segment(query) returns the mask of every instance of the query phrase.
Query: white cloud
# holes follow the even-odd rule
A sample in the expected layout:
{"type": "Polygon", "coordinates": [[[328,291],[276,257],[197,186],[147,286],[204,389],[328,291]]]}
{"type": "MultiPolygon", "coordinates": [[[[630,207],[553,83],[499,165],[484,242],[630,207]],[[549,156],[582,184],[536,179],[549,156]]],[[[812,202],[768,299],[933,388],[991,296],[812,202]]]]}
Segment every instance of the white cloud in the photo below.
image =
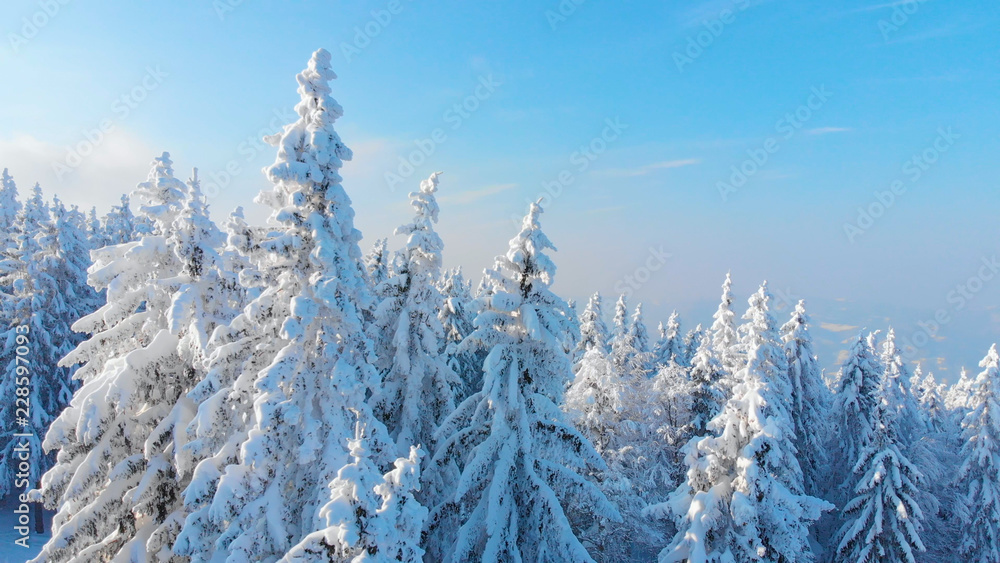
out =
{"type": "Polygon", "coordinates": [[[54,165],[65,163],[69,149],[26,134],[17,134],[7,138],[0,138],[0,167],[7,167],[14,178],[22,195],[36,182],[40,183],[47,199],[57,195],[68,204],[75,204],[86,210],[95,205],[104,212],[117,202],[122,194],[131,192],[137,183],[144,180],[149,170],[149,162],[159,153],[130,133],[120,128],[107,134],[87,157],[82,158],[78,166],[60,174],[54,165]]]}
{"type": "Polygon", "coordinates": [[[636,168],[620,169],[605,169],[598,172],[605,175],[620,177],[632,177],[643,176],[657,170],[671,169],[694,165],[700,163],[701,159],[679,159],[677,160],[663,161],[642,166],[636,168]]]}
{"type": "Polygon", "coordinates": [[[852,131],[852,128],[844,127],[820,127],[808,130],[806,133],[810,135],[823,135],[833,133],[847,132],[852,131]]]}
{"type": "Polygon", "coordinates": [[[843,332],[855,330],[859,327],[852,325],[829,323],[823,322],[819,324],[821,328],[827,330],[834,332],[843,332]]]}

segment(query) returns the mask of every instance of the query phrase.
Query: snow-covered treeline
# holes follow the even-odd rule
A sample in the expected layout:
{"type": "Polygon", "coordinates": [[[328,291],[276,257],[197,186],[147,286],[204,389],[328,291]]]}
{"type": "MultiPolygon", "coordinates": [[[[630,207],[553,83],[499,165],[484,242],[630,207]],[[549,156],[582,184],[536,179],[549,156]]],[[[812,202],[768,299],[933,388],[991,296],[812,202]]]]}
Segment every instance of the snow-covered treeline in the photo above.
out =
{"type": "Polygon", "coordinates": [[[249,225],[238,208],[220,227],[210,219],[196,169],[186,181],[179,178],[168,153],[154,158],[148,178],[103,217],[45,199],[38,185],[20,202],[14,181],[4,172],[0,189],[0,285],[4,334],[0,445],[0,494],[10,494],[15,466],[17,335],[28,325],[34,348],[30,427],[45,438],[31,447],[46,454],[31,476],[32,496],[57,512],[38,562],[141,562],[486,561],[835,562],[1000,561],[1000,357],[994,345],[979,367],[950,388],[903,360],[892,330],[856,335],[839,374],[827,377],[815,356],[805,301],[780,320],[765,282],[738,312],[728,274],[712,323],[685,331],[676,312],[650,337],[641,305],[592,295],[582,312],[553,292],[555,247],[542,230],[543,209],[535,204],[475,289],[460,270],[443,270],[437,193],[445,177],[435,172],[409,194],[414,219],[396,229],[399,245],[381,239],[364,255],[340,169],[353,155],[333,126],[344,111],[331,95],[330,54],[319,49],[298,76],[297,119],[268,140],[276,149],[276,161],[264,171],[271,185],[255,199],[272,213],[266,226],[249,225]]]}

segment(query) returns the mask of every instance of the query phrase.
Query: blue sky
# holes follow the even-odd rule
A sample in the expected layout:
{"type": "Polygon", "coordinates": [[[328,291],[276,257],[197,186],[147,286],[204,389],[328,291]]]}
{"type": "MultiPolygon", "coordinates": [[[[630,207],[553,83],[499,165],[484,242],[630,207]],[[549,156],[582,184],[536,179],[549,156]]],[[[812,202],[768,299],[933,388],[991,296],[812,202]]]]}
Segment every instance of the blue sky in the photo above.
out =
{"type": "Polygon", "coordinates": [[[333,93],[347,113],[337,125],[356,157],[343,171],[367,245],[409,217],[406,195],[428,173],[442,169],[440,230],[447,246],[446,262],[475,274],[503,251],[527,202],[547,193],[544,225],[557,247],[557,290],[577,300],[598,289],[609,299],[635,276],[632,302],[643,301],[650,325],[678,309],[687,328],[710,320],[726,270],[732,270],[740,303],[764,278],[791,299],[805,298],[811,306],[824,365],[835,366],[842,342],[862,330],[895,326],[901,335],[922,344],[912,356],[951,378],[961,364],[973,368],[1000,332],[1000,280],[987,265],[1000,251],[997,193],[1000,65],[995,3],[969,0],[884,3],[872,0],[827,3],[747,0],[696,2],[466,2],[204,1],[150,2],[6,1],[0,9],[4,41],[0,48],[0,161],[24,187],[36,180],[67,201],[105,208],[145,176],[151,156],[168,149],[181,171],[198,165],[203,181],[219,188],[211,202],[216,218],[243,204],[252,218],[264,219],[252,198],[265,182],[259,171],[275,154],[256,139],[288,121],[296,98],[294,77],[318,46],[331,51],[338,76],[333,93]],[[927,339],[917,323],[946,317],[927,339]],[[68,158],[73,146],[89,153],[78,162],[68,158]],[[867,223],[858,208],[877,214],[867,223]]]}

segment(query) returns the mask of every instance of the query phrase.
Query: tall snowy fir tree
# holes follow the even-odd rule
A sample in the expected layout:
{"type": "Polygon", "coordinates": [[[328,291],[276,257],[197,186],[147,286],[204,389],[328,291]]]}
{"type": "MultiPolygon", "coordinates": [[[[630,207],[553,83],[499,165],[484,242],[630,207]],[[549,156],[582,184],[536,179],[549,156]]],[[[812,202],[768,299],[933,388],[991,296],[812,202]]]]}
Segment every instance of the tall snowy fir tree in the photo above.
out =
{"type": "Polygon", "coordinates": [[[732,378],[738,370],[742,368],[740,355],[737,346],[737,336],[734,312],[732,310],[733,299],[731,291],[732,283],[730,274],[727,273],[722,289],[723,289],[721,300],[717,310],[713,315],[713,323],[709,330],[711,335],[714,354],[726,372],[730,375],[730,379],[727,383],[730,388],[738,383],[732,378]]]}
{"type": "Polygon", "coordinates": [[[612,345],[623,338],[628,330],[629,322],[627,299],[626,294],[621,294],[616,302],[614,311],[611,338],[612,345]]]}
{"type": "Polygon", "coordinates": [[[43,455],[41,439],[50,424],[69,401],[73,390],[72,369],[58,366],[59,360],[81,340],[69,327],[96,304],[93,294],[80,287],[86,266],[79,265],[88,258],[83,247],[78,248],[79,236],[67,220],[67,209],[59,202],[50,210],[43,200],[41,190],[36,183],[30,198],[15,218],[16,243],[4,260],[4,285],[10,287],[9,293],[0,294],[4,324],[0,338],[0,350],[4,376],[0,382],[0,391],[11,399],[0,403],[0,478],[0,496],[7,494],[14,483],[25,478],[31,486],[36,485],[41,474],[52,465],[53,455],[43,455]],[[19,453],[14,449],[24,444],[33,455],[27,476],[19,468],[19,453]],[[14,434],[29,434],[28,439],[14,434]],[[19,348],[29,353],[18,353],[19,348]]]}
{"type": "Polygon", "coordinates": [[[617,372],[608,352],[606,340],[609,336],[601,314],[600,294],[594,294],[582,316],[580,347],[584,347],[583,356],[574,367],[575,376],[566,394],[565,409],[575,425],[592,443],[608,465],[607,469],[596,474],[600,488],[621,513],[623,520],[589,517],[580,526],[586,528],[581,538],[596,561],[620,561],[624,555],[650,549],[662,540],[661,534],[640,514],[646,504],[642,496],[644,482],[648,474],[644,448],[636,447],[648,441],[649,433],[643,431],[649,426],[643,412],[645,400],[640,394],[641,388],[631,384],[617,372]]]}
{"type": "Polygon", "coordinates": [[[744,342],[746,346],[747,364],[738,375],[739,384],[734,388],[734,396],[708,427],[715,435],[692,440],[686,448],[687,480],[673,494],[668,502],[649,508],[649,514],[661,517],[674,515],[678,531],[672,543],[660,553],[660,562],[704,561],[773,562],[810,561],[814,559],[808,538],[810,524],[833,506],[819,499],[804,494],[800,467],[795,457],[794,428],[789,412],[790,393],[787,362],[775,321],[770,310],[770,296],[765,285],[749,299],[750,307],[745,316],[744,342]]]}
{"type": "MultiPolygon", "coordinates": [[[[837,458],[842,460],[840,471],[836,472],[828,486],[837,491],[850,477],[853,463],[860,458],[861,454],[872,440],[875,423],[873,419],[879,404],[882,375],[881,367],[873,356],[871,347],[864,337],[858,335],[848,352],[848,356],[841,369],[838,388],[836,393],[834,411],[836,430],[831,436],[833,440],[832,447],[839,451],[837,458]]],[[[838,492],[833,498],[841,499],[838,492]]]]}
{"type": "Polygon", "coordinates": [[[143,230],[132,211],[131,206],[131,200],[129,195],[123,195],[120,201],[120,205],[113,206],[110,212],[104,217],[105,235],[108,244],[113,245],[121,244],[135,240],[141,235],[143,230]]]}
{"type": "Polygon", "coordinates": [[[436,200],[439,172],[420,183],[420,190],[410,194],[410,202],[415,211],[414,221],[397,229],[395,233],[408,236],[395,274],[382,284],[384,297],[375,312],[375,318],[371,326],[371,337],[379,353],[375,365],[380,370],[381,384],[374,392],[372,403],[375,414],[386,426],[397,447],[397,455],[405,456],[413,444],[433,450],[433,436],[439,425],[455,409],[455,397],[460,392],[461,382],[444,357],[444,331],[437,314],[445,302],[436,284],[440,275],[443,245],[433,226],[438,220],[439,208],[436,200]]]}
{"type": "Polygon", "coordinates": [[[387,247],[388,240],[385,238],[376,240],[370,252],[364,256],[364,261],[370,282],[373,288],[378,286],[387,280],[390,276],[390,267],[391,254],[387,247]]]}
{"type": "Polygon", "coordinates": [[[994,563],[1000,560],[1000,356],[995,343],[980,364],[984,370],[977,377],[972,387],[971,411],[962,422],[963,433],[961,454],[964,459],[959,470],[959,510],[963,523],[963,534],[959,547],[963,560],[969,563],[994,563]]]}
{"type": "Polygon", "coordinates": [[[925,550],[920,537],[921,523],[924,517],[917,499],[923,476],[901,451],[896,429],[897,419],[889,400],[891,381],[885,378],[877,396],[877,402],[870,414],[871,420],[870,440],[863,446],[853,468],[854,482],[851,499],[844,505],[841,512],[844,523],[838,535],[835,560],[847,563],[914,563],[916,554],[925,550]]]}
{"type": "Polygon", "coordinates": [[[396,459],[394,470],[382,476],[367,451],[363,427],[359,424],[354,439],[349,442],[351,461],[339,470],[337,476],[330,484],[330,499],[320,510],[319,515],[330,523],[327,528],[310,533],[281,559],[279,563],[310,563],[324,561],[340,561],[356,563],[382,563],[420,561],[425,553],[419,541],[427,509],[416,501],[412,493],[420,489],[421,450],[413,445],[408,457],[396,459]]]}
{"type": "Polygon", "coordinates": [[[966,414],[966,410],[970,407],[973,386],[976,378],[971,377],[964,366],[960,371],[960,375],[959,379],[948,391],[945,399],[947,408],[958,413],[958,419],[960,423],[966,414]]]}
{"type": "Polygon", "coordinates": [[[600,293],[595,293],[590,298],[584,311],[580,316],[580,337],[572,358],[577,362],[583,359],[587,351],[599,346],[607,357],[611,335],[603,317],[602,300],[600,293]]]}
{"type": "MultiPolygon", "coordinates": [[[[16,184],[5,167],[0,175],[0,280],[14,271],[6,269],[8,265],[13,269],[13,264],[4,265],[4,262],[13,258],[18,244],[17,236],[18,230],[18,216],[22,207],[18,197],[16,184]]],[[[12,288],[8,285],[0,283],[0,292],[9,293],[12,288]]]]}
{"type": "Polygon", "coordinates": [[[721,385],[725,374],[722,367],[712,352],[711,338],[707,335],[703,335],[701,342],[694,357],[690,374],[691,418],[690,424],[692,437],[704,437],[708,431],[709,423],[718,416],[727,400],[726,389],[721,385]]]}
{"type": "Polygon", "coordinates": [[[473,323],[475,316],[471,285],[464,277],[461,268],[456,268],[445,273],[441,281],[441,293],[443,297],[443,303],[438,315],[444,331],[444,354],[447,364],[458,376],[463,385],[456,397],[456,402],[460,402],[473,393],[482,388],[482,360],[486,357],[473,351],[461,349],[461,343],[474,329],[473,323]]]}
{"type": "MultiPolygon", "coordinates": [[[[388,466],[392,459],[384,426],[373,417],[365,395],[379,384],[377,371],[371,366],[372,345],[363,333],[362,314],[371,301],[350,201],[341,184],[340,168],[352,155],[332,126],[344,111],[331,96],[329,82],[336,77],[330,66],[330,53],[321,49],[314,53],[307,68],[297,76],[301,100],[295,107],[300,118],[267,140],[278,147],[276,162],[264,171],[274,187],[261,192],[257,201],[272,208],[271,222],[284,229],[259,244],[270,255],[264,275],[275,280],[232,323],[250,330],[244,335],[272,357],[249,354],[229,393],[220,388],[207,401],[216,404],[235,395],[237,413],[243,415],[231,431],[242,443],[225,442],[228,455],[236,454],[236,461],[222,468],[219,455],[199,462],[183,500],[192,513],[187,519],[176,548],[180,553],[210,560],[213,551],[228,554],[228,562],[279,558],[301,541],[300,549],[320,549],[328,535],[319,538],[309,534],[341,525],[321,510],[336,492],[328,486],[351,460],[346,441],[358,423],[371,434],[366,447],[377,467],[388,466]],[[254,405],[251,413],[239,412],[239,406],[254,405]],[[260,525],[260,514],[267,514],[267,525],[260,525]]],[[[208,442],[220,411],[206,409],[194,422],[208,442]]],[[[229,345],[240,348],[238,340],[229,345]]]]}
{"type": "Polygon", "coordinates": [[[683,360],[683,344],[678,313],[674,310],[668,319],[666,325],[660,324],[658,328],[659,333],[659,337],[654,350],[655,361],[657,366],[667,366],[672,361],[683,360]]]}
{"type": "Polygon", "coordinates": [[[789,369],[789,378],[791,385],[791,397],[790,410],[795,432],[795,444],[803,474],[805,489],[809,494],[818,496],[826,476],[828,462],[824,443],[829,432],[827,423],[829,414],[830,400],[829,389],[823,380],[821,368],[813,350],[812,338],[809,332],[810,321],[805,309],[805,302],[800,300],[787,323],[781,327],[789,369]]]}
{"type": "Polygon", "coordinates": [[[43,447],[48,451],[59,449],[56,466],[43,477],[41,493],[48,507],[60,509],[53,522],[53,537],[44,547],[36,561],[68,561],[78,557],[101,560],[119,557],[140,561],[155,555],[147,552],[147,541],[163,523],[177,494],[173,464],[169,458],[173,450],[173,428],[166,418],[191,380],[191,371],[177,355],[178,335],[171,332],[170,323],[174,290],[166,281],[180,274],[181,264],[168,242],[187,189],[173,174],[172,164],[167,153],[155,159],[148,180],[134,192],[146,202],[141,211],[154,224],[154,233],[136,242],[106,247],[94,253],[95,261],[88,280],[96,290],[107,289],[108,304],[75,324],[73,328],[93,335],[64,358],[62,365],[82,364],[76,375],[84,384],[47,433],[43,447]]]}
{"type": "Polygon", "coordinates": [[[925,425],[922,419],[916,398],[910,388],[911,373],[902,358],[902,354],[896,345],[894,329],[890,328],[882,345],[881,360],[883,365],[886,390],[886,399],[892,408],[890,414],[898,418],[897,430],[904,449],[919,439],[925,425]]]}
{"type": "Polygon", "coordinates": [[[539,227],[540,206],[532,204],[518,235],[511,240],[507,254],[497,258],[498,269],[486,271],[496,292],[484,297],[483,310],[476,319],[476,329],[466,344],[488,349],[482,390],[465,400],[441,428],[434,466],[457,463],[463,471],[450,500],[436,507],[430,515],[429,536],[441,553],[429,552],[432,559],[446,561],[593,561],[567,520],[565,500],[572,493],[576,499],[587,499],[578,509],[594,518],[621,519],[617,512],[597,486],[582,476],[606,467],[591,443],[567,422],[559,407],[572,370],[559,338],[566,329],[566,303],[549,290],[556,268],[544,251],[555,248],[539,227]]]}
{"type": "Polygon", "coordinates": [[[701,344],[705,331],[702,325],[699,324],[685,334],[679,354],[681,358],[680,364],[686,366],[691,366],[695,356],[701,344]]]}

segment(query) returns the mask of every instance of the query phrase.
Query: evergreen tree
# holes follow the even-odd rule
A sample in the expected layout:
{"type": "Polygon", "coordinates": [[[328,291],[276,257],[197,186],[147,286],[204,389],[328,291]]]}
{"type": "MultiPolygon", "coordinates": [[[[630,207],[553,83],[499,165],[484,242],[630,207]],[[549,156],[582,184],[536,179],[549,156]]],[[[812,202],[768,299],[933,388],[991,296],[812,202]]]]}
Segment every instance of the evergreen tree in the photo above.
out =
{"type": "Polygon", "coordinates": [[[37,561],[67,561],[78,557],[95,561],[123,557],[139,560],[162,556],[167,547],[157,540],[163,527],[177,526],[168,517],[179,493],[172,459],[177,431],[175,417],[188,411],[177,405],[184,391],[192,386],[195,373],[178,355],[178,343],[185,335],[171,325],[179,292],[174,280],[182,271],[183,263],[174,250],[175,221],[187,189],[174,175],[168,154],[155,159],[148,180],[138,186],[135,193],[146,201],[140,212],[151,219],[156,231],[136,242],[110,246],[94,252],[96,262],[88,280],[96,290],[108,288],[108,304],[73,325],[76,330],[93,334],[62,360],[64,366],[82,364],[77,373],[84,384],[47,433],[44,444],[46,451],[59,450],[56,466],[43,477],[40,493],[48,507],[60,509],[53,521],[53,538],[45,545],[37,561]]]}
{"type": "Polygon", "coordinates": [[[425,553],[418,543],[427,510],[414,499],[413,492],[420,490],[420,449],[412,446],[408,457],[397,459],[393,470],[383,476],[370,458],[365,445],[364,433],[360,426],[349,446],[351,461],[339,470],[337,476],[330,484],[330,500],[319,510],[320,517],[325,519],[327,527],[309,534],[281,559],[281,563],[311,563],[319,561],[342,561],[356,563],[388,563],[400,561],[420,561],[425,553]]]}
{"type": "Polygon", "coordinates": [[[344,111],[330,95],[329,81],[336,77],[330,66],[330,53],[321,49],[314,53],[306,70],[298,75],[300,102],[295,106],[299,119],[268,140],[279,148],[275,163],[265,170],[274,187],[261,192],[257,201],[272,208],[271,222],[284,228],[259,244],[269,257],[261,275],[273,280],[230,326],[236,330],[226,352],[242,360],[233,371],[209,375],[213,384],[194,392],[211,394],[193,424],[204,444],[213,442],[211,425],[233,425],[224,455],[199,460],[184,499],[190,513],[175,548],[178,553],[207,560],[215,553],[228,553],[228,562],[279,558],[314,531],[327,529],[331,523],[319,513],[335,493],[328,486],[351,460],[345,441],[358,423],[370,433],[367,447],[376,466],[388,466],[392,459],[385,428],[373,416],[364,396],[379,386],[378,374],[371,364],[372,346],[362,330],[362,312],[369,306],[370,296],[349,198],[341,185],[340,167],[353,156],[332,126],[344,111]],[[236,412],[219,411],[218,404],[228,399],[236,412]],[[220,464],[235,456],[237,460],[221,469],[220,464]],[[267,512],[267,526],[261,526],[260,515],[267,512]],[[231,382],[232,388],[217,387],[231,382]]]}
{"type": "Polygon", "coordinates": [[[602,491],[618,509],[623,520],[590,516],[578,525],[586,531],[580,536],[596,561],[620,561],[623,555],[657,545],[663,538],[641,514],[646,505],[642,497],[644,490],[643,481],[647,479],[645,448],[640,447],[650,438],[642,432],[646,426],[641,407],[644,400],[638,389],[630,385],[617,373],[600,336],[594,326],[598,319],[591,318],[583,324],[582,331],[595,335],[595,341],[575,367],[576,375],[566,394],[565,410],[578,430],[589,439],[609,467],[593,475],[602,491]]]}
{"type": "Polygon", "coordinates": [[[707,335],[703,335],[701,343],[694,357],[690,373],[691,387],[690,392],[692,405],[691,409],[692,419],[690,423],[692,437],[702,437],[707,435],[710,421],[716,418],[726,403],[727,398],[725,390],[722,386],[722,381],[725,375],[721,366],[714,356],[711,343],[711,338],[707,335]]]}
{"type": "Polygon", "coordinates": [[[949,389],[946,398],[946,406],[949,410],[957,412],[960,421],[964,418],[971,404],[972,390],[974,386],[975,378],[971,377],[965,367],[961,368],[959,380],[949,389]]]}
{"type": "MultiPolygon", "coordinates": [[[[18,246],[18,220],[22,207],[18,199],[18,194],[16,184],[5,167],[0,175],[0,280],[13,273],[13,269],[8,270],[8,266],[12,269],[16,265],[12,262],[5,264],[7,260],[13,260],[18,246]]],[[[11,286],[6,283],[0,283],[0,293],[11,293],[11,286]]]]}
{"type": "MultiPolygon", "coordinates": [[[[841,368],[834,409],[837,427],[836,431],[832,436],[837,441],[834,445],[840,452],[839,458],[849,464],[859,459],[873,438],[875,423],[873,419],[879,400],[879,390],[881,383],[881,368],[873,356],[871,345],[859,334],[848,352],[848,356],[841,368]]],[[[851,467],[847,467],[838,477],[845,478],[850,474],[851,467]]],[[[843,481],[836,479],[834,485],[840,485],[843,481]]]]}
{"type": "Polygon", "coordinates": [[[484,389],[465,400],[439,430],[440,439],[434,466],[458,463],[462,472],[451,499],[435,508],[430,517],[429,537],[439,538],[440,554],[429,554],[442,561],[593,561],[568,523],[564,502],[571,491],[577,499],[586,498],[580,509],[596,517],[620,520],[619,514],[595,485],[580,475],[605,469],[605,464],[588,440],[566,422],[559,408],[572,370],[558,338],[566,328],[565,302],[549,290],[556,267],[544,251],[555,248],[539,228],[540,207],[533,203],[518,235],[511,240],[508,252],[496,260],[499,268],[486,271],[496,292],[484,298],[483,310],[476,319],[476,330],[467,340],[467,345],[490,349],[484,368],[484,389]]]}
{"type": "Polygon", "coordinates": [[[138,239],[140,235],[137,219],[131,209],[131,203],[129,195],[121,195],[121,205],[113,206],[111,210],[104,219],[105,231],[105,237],[109,245],[115,245],[133,241],[138,239]]]}
{"type": "Polygon", "coordinates": [[[415,211],[414,221],[398,228],[396,234],[408,235],[408,239],[395,274],[384,283],[386,295],[377,308],[370,335],[379,353],[374,365],[379,369],[382,383],[375,391],[372,402],[375,415],[383,421],[396,445],[398,455],[406,456],[412,444],[433,448],[433,435],[439,425],[454,409],[456,395],[462,383],[443,357],[444,330],[437,316],[445,301],[435,284],[440,276],[443,243],[433,228],[438,219],[439,209],[435,198],[439,174],[435,173],[420,184],[420,190],[410,194],[411,204],[415,211]]]}
{"type": "Polygon", "coordinates": [[[702,325],[698,324],[695,328],[687,332],[683,340],[679,354],[680,358],[679,363],[685,366],[691,366],[701,344],[705,331],[702,325]]]}
{"type": "Polygon", "coordinates": [[[471,350],[461,350],[461,343],[474,329],[473,324],[475,316],[471,285],[465,279],[460,268],[447,271],[443,279],[440,290],[444,300],[438,316],[444,331],[445,348],[444,353],[447,364],[458,376],[463,383],[457,398],[458,402],[482,388],[482,361],[486,357],[471,350]]]}
{"type": "Polygon", "coordinates": [[[791,415],[796,436],[795,443],[803,473],[805,489],[809,494],[817,495],[828,465],[824,442],[828,433],[829,390],[824,381],[818,360],[813,351],[812,338],[809,332],[809,319],[805,309],[805,302],[800,300],[787,323],[781,328],[789,367],[789,378],[791,385],[791,415]]]}
{"type": "Polygon", "coordinates": [[[926,424],[926,433],[938,433],[945,432],[948,419],[943,397],[945,393],[946,385],[938,383],[933,373],[929,373],[920,383],[921,394],[919,398],[919,403],[922,413],[922,417],[926,424]]]}
{"type": "Polygon", "coordinates": [[[622,340],[628,331],[629,322],[627,300],[625,294],[621,294],[616,302],[613,319],[611,338],[612,345],[618,341],[622,340]]]}
{"type": "Polygon", "coordinates": [[[919,534],[923,513],[917,500],[923,477],[919,470],[907,459],[900,449],[895,427],[897,420],[888,401],[889,386],[895,384],[886,378],[878,394],[878,399],[871,413],[871,438],[863,447],[853,470],[856,485],[852,488],[853,498],[842,508],[842,516],[845,521],[838,535],[840,539],[836,549],[836,561],[864,563],[874,562],[897,563],[915,563],[915,553],[925,550],[919,534]]]}
{"type": "Polygon", "coordinates": [[[719,361],[723,368],[730,375],[729,388],[738,383],[733,378],[737,371],[742,368],[740,355],[738,351],[738,345],[734,314],[732,310],[733,297],[731,292],[732,280],[728,272],[722,288],[723,290],[720,304],[717,310],[713,315],[713,323],[710,330],[714,355],[719,361]]]}
{"type": "Polygon", "coordinates": [[[763,561],[784,562],[813,560],[808,538],[809,525],[833,506],[803,493],[802,476],[795,454],[793,423],[788,411],[790,396],[787,362],[775,321],[770,310],[770,297],[765,284],[750,298],[744,333],[748,362],[738,375],[740,382],[734,389],[734,396],[709,426],[715,435],[693,439],[686,448],[687,480],[673,494],[668,502],[650,508],[649,513],[654,516],[674,515],[678,530],[673,542],[660,553],[660,562],[701,561],[763,561]]]}
{"type": "Polygon", "coordinates": [[[891,407],[890,414],[899,418],[897,427],[904,449],[921,437],[921,429],[926,425],[921,417],[916,398],[910,388],[911,375],[902,358],[901,353],[896,346],[894,330],[890,328],[883,343],[881,357],[881,362],[883,366],[886,389],[886,399],[891,407]]]}
{"type": "Polygon", "coordinates": [[[390,278],[390,253],[387,249],[387,238],[381,238],[376,240],[371,250],[364,258],[365,267],[368,273],[368,278],[373,288],[378,286],[390,278]]]}
{"type": "Polygon", "coordinates": [[[609,351],[608,347],[611,336],[603,317],[602,298],[599,292],[591,296],[586,308],[580,317],[580,337],[573,356],[577,363],[583,358],[588,350],[599,346],[606,357],[609,351]]]}
{"type": "Polygon", "coordinates": [[[674,310],[668,319],[666,326],[661,323],[658,328],[659,332],[659,338],[655,347],[654,355],[657,366],[668,366],[670,362],[680,360],[683,348],[680,332],[680,323],[678,313],[674,310]]]}
{"type": "Polygon", "coordinates": [[[962,537],[959,548],[963,561],[970,563],[988,563],[1000,561],[1000,357],[995,343],[979,365],[984,369],[974,381],[971,410],[963,421],[962,447],[961,454],[964,459],[959,470],[959,484],[962,494],[959,499],[961,516],[964,524],[962,537]]]}
{"type": "Polygon", "coordinates": [[[91,249],[99,249],[108,245],[110,241],[103,225],[97,214],[96,207],[92,207],[87,217],[86,231],[88,243],[91,249]]]}

